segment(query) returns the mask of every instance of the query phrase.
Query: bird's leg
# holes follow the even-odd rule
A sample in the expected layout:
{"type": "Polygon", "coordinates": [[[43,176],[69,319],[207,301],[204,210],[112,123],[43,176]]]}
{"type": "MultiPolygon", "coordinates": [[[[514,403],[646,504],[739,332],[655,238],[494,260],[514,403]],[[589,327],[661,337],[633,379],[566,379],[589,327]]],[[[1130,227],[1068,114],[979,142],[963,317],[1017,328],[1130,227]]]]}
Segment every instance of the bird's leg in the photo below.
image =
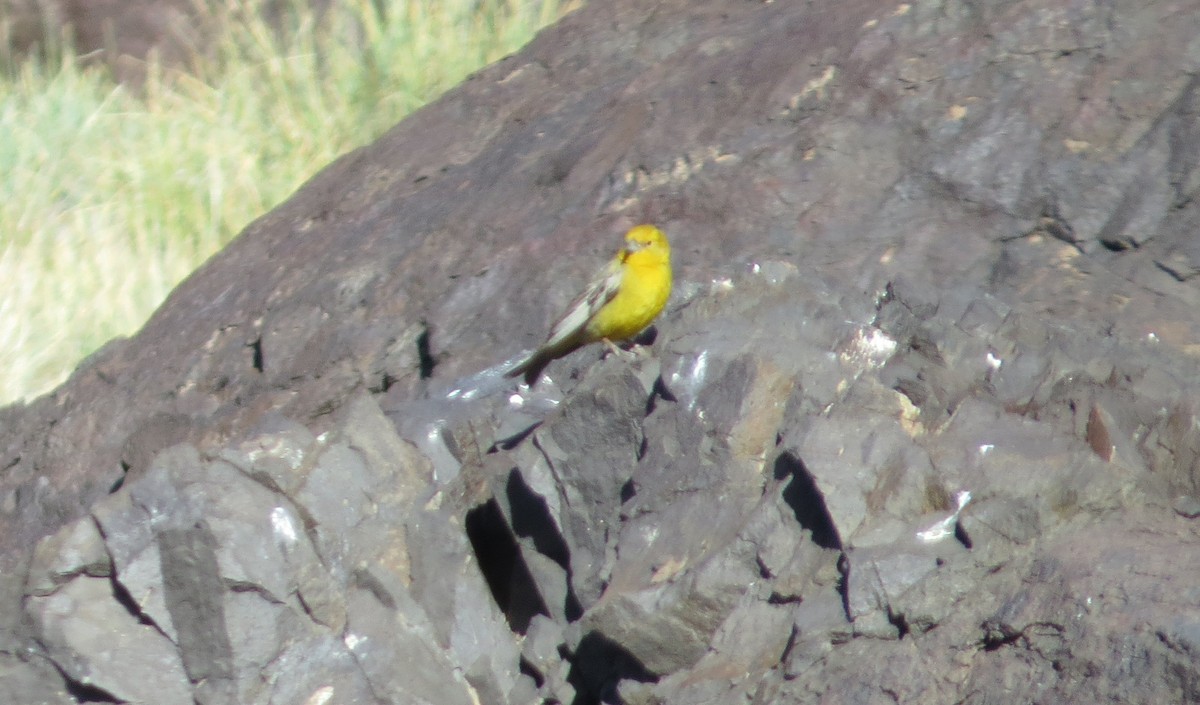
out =
{"type": "Polygon", "coordinates": [[[608,352],[627,362],[635,362],[645,356],[644,347],[635,343],[630,343],[628,347],[621,347],[606,338],[602,338],[602,342],[606,347],[608,352]]]}

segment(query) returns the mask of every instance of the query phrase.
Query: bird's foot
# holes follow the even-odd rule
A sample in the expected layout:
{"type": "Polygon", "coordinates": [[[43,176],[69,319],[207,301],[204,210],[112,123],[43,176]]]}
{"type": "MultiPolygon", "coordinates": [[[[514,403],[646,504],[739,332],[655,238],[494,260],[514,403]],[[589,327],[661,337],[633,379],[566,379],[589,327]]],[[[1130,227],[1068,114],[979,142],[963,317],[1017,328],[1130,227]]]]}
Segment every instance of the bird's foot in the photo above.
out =
{"type": "Polygon", "coordinates": [[[608,339],[601,339],[607,350],[607,352],[630,363],[639,361],[649,356],[648,349],[644,346],[635,343],[631,343],[626,347],[619,346],[608,339]]]}

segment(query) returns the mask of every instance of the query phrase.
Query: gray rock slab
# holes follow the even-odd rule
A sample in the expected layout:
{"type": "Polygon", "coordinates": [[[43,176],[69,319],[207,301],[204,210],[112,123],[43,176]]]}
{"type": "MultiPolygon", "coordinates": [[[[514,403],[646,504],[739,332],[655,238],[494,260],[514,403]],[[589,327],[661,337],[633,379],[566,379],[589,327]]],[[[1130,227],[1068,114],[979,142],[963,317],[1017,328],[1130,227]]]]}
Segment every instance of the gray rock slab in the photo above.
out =
{"type": "Polygon", "coordinates": [[[279,678],[292,677],[287,669],[291,664],[281,657],[296,644],[311,644],[325,632],[300,609],[274,601],[263,592],[251,591],[225,591],[223,610],[226,618],[228,641],[231,648],[235,689],[234,703],[268,703],[279,678]]]}
{"type": "Polygon", "coordinates": [[[27,703],[31,705],[71,705],[77,701],[68,693],[67,686],[61,675],[51,663],[40,657],[28,657],[24,659],[12,654],[2,654],[0,658],[0,698],[9,703],[27,703]]]}
{"type": "Polygon", "coordinates": [[[290,643],[269,666],[263,676],[270,685],[268,697],[263,701],[268,705],[283,705],[294,703],[341,701],[375,705],[389,702],[375,692],[354,655],[342,640],[330,634],[318,634],[308,638],[290,643]]]}
{"type": "Polygon", "coordinates": [[[573,584],[581,602],[589,605],[600,594],[610,538],[617,528],[617,509],[621,501],[620,488],[632,477],[642,442],[641,421],[645,414],[648,394],[633,374],[624,370],[616,370],[588,378],[551,418],[534,433],[534,443],[543,453],[556,482],[557,506],[559,513],[555,518],[569,547],[573,584]]]}
{"type": "Polygon", "coordinates": [[[112,562],[95,522],[89,517],[75,522],[40,541],[34,549],[25,587],[25,595],[44,596],[52,593],[61,585],[80,575],[95,577],[105,577],[111,574],[112,562]]]}
{"type": "Polygon", "coordinates": [[[449,655],[432,640],[432,632],[427,629],[413,629],[406,618],[405,612],[391,609],[369,591],[354,590],[349,597],[347,631],[344,641],[364,672],[374,693],[385,702],[425,704],[469,705],[478,701],[469,684],[457,670],[449,655]]]}
{"type": "Polygon", "coordinates": [[[429,495],[432,476],[431,463],[409,443],[400,438],[377,404],[368,397],[357,397],[344,408],[333,430],[326,435],[294,497],[311,527],[322,560],[336,579],[345,582],[351,573],[366,564],[383,562],[402,574],[408,570],[404,524],[411,503],[429,495]]]}
{"type": "Polygon", "coordinates": [[[114,591],[112,579],[80,576],[46,597],[30,597],[27,602],[27,609],[36,626],[39,640],[45,645],[48,654],[73,682],[95,689],[121,701],[136,703],[188,704],[193,702],[191,687],[178,652],[170,640],[152,625],[143,622],[122,605],[114,591]]]}
{"type": "Polygon", "coordinates": [[[506,693],[512,689],[519,671],[520,651],[517,640],[486,581],[460,521],[445,508],[427,505],[409,516],[406,528],[412,569],[409,589],[413,599],[427,615],[433,630],[433,642],[448,652],[453,663],[472,669],[482,685],[485,681],[499,693],[506,693]]]}

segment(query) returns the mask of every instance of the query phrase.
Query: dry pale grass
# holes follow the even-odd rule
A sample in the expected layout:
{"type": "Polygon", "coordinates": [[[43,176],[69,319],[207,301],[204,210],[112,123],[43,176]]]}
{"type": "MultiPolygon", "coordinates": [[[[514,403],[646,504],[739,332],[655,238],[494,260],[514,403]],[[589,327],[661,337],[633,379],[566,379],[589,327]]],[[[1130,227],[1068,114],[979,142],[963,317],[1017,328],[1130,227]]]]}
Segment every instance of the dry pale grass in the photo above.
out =
{"type": "Polygon", "coordinates": [[[30,61],[0,80],[0,255],[0,405],[43,393],[60,383],[80,360],[112,337],[133,333],[177,283],[254,218],[273,207],[323,166],[350,149],[373,140],[409,112],[448,89],[472,71],[519,48],[540,28],[557,17],[561,7],[550,0],[350,0],[336,4],[319,28],[299,1],[282,34],[253,19],[237,26],[221,39],[217,59],[189,74],[151,69],[144,90],[135,92],[115,84],[101,69],[83,69],[69,52],[51,66],[30,61]]]}

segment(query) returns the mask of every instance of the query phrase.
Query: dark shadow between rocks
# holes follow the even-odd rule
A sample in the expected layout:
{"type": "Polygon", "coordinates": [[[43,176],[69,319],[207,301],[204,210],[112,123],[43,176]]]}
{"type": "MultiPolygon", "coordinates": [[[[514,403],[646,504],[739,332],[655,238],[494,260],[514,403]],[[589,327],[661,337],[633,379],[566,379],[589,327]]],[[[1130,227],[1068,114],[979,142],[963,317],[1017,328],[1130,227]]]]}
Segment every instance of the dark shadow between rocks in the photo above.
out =
{"type": "Polygon", "coordinates": [[[889,606],[888,611],[888,620],[897,630],[897,638],[901,640],[908,636],[911,631],[911,627],[908,623],[906,616],[902,613],[893,612],[889,606]]]}
{"type": "Polygon", "coordinates": [[[525,428],[507,437],[496,439],[494,443],[486,450],[489,454],[498,452],[502,450],[511,450],[516,447],[526,438],[541,426],[542,422],[538,421],[525,428]]]}
{"type": "Polygon", "coordinates": [[[839,577],[836,586],[836,591],[840,597],[844,614],[848,622],[853,622],[854,619],[849,600],[849,584],[851,565],[847,555],[844,552],[838,559],[837,566],[839,577]]]}
{"type": "Polygon", "coordinates": [[[963,547],[969,550],[973,549],[973,543],[969,535],[964,528],[961,521],[956,521],[954,529],[954,537],[963,547]]]}
{"type": "Polygon", "coordinates": [[[504,487],[512,514],[512,529],[516,536],[531,540],[536,550],[555,562],[567,573],[568,579],[566,603],[564,609],[567,620],[574,622],[581,616],[583,611],[570,582],[571,571],[569,547],[556,526],[546,501],[526,484],[520,472],[513,468],[504,487]]]}
{"type": "Polygon", "coordinates": [[[656,378],[652,388],[652,395],[651,399],[660,398],[671,403],[677,403],[678,399],[667,386],[661,375],[656,378]]]}
{"type": "Polygon", "coordinates": [[[657,326],[651,325],[638,334],[630,341],[632,345],[638,345],[646,347],[652,346],[657,339],[658,335],[657,326]]]}
{"type": "Polygon", "coordinates": [[[505,615],[511,629],[516,633],[525,634],[534,615],[539,614],[550,615],[531,573],[520,553],[519,546],[496,500],[491,500],[466,513],[465,529],[479,564],[480,569],[498,606],[505,615]]]}
{"type": "Polygon", "coordinates": [[[265,373],[265,365],[262,341],[260,336],[247,345],[251,350],[251,364],[256,372],[261,373],[265,373]]]}
{"type": "Polygon", "coordinates": [[[826,505],[823,496],[802,460],[785,451],[776,459],[774,475],[777,480],[782,480],[790,476],[791,480],[782,491],[783,499],[793,511],[796,519],[802,527],[811,532],[813,542],[822,548],[842,550],[842,545],[834,523],[826,505]]]}
{"type": "Polygon", "coordinates": [[[115,572],[109,576],[110,584],[114,601],[127,611],[139,624],[150,627],[161,632],[158,625],[143,611],[141,607],[127,589],[119,580],[115,572]]]}
{"type": "Polygon", "coordinates": [[[593,630],[583,637],[572,658],[572,666],[566,679],[575,688],[577,694],[571,705],[582,705],[619,704],[623,703],[616,690],[621,680],[632,680],[643,683],[654,683],[659,679],[646,669],[642,663],[622,646],[593,630]]]}
{"type": "Polygon", "coordinates": [[[666,385],[660,374],[655,380],[652,387],[650,395],[648,396],[645,411],[645,416],[650,416],[657,408],[659,399],[669,403],[677,403],[677,398],[666,385]]]}
{"type": "Polygon", "coordinates": [[[119,491],[124,485],[129,473],[130,467],[127,463],[121,462],[122,475],[115,480],[108,491],[108,494],[113,494],[119,491]]]}
{"type": "Polygon", "coordinates": [[[627,503],[637,495],[637,487],[632,478],[631,478],[622,485],[619,496],[622,504],[627,503]]]}
{"type": "Polygon", "coordinates": [[[539,669],[523,656],[519,660],[518,667],[521,674],[527,676],[533,680],[535,686],[540,689],[544,684],[546,679],[539,669]]]}
{"type": "Polygon", "coordinates": [[[83,683],[64,676],[64,681],[67,693],[76,701],[80,703],[120,703],[124,702],[101,688],[94,685],[83,683]]]}
{"type": "Polygon", "coordinates": [[[423,329],[416,339],[417,350],[419,363],[419,373],[420,379],[425,380],[431,378],[437,362],[432,353],[430,337],[430,329],[425,323],[423,329]]]}

